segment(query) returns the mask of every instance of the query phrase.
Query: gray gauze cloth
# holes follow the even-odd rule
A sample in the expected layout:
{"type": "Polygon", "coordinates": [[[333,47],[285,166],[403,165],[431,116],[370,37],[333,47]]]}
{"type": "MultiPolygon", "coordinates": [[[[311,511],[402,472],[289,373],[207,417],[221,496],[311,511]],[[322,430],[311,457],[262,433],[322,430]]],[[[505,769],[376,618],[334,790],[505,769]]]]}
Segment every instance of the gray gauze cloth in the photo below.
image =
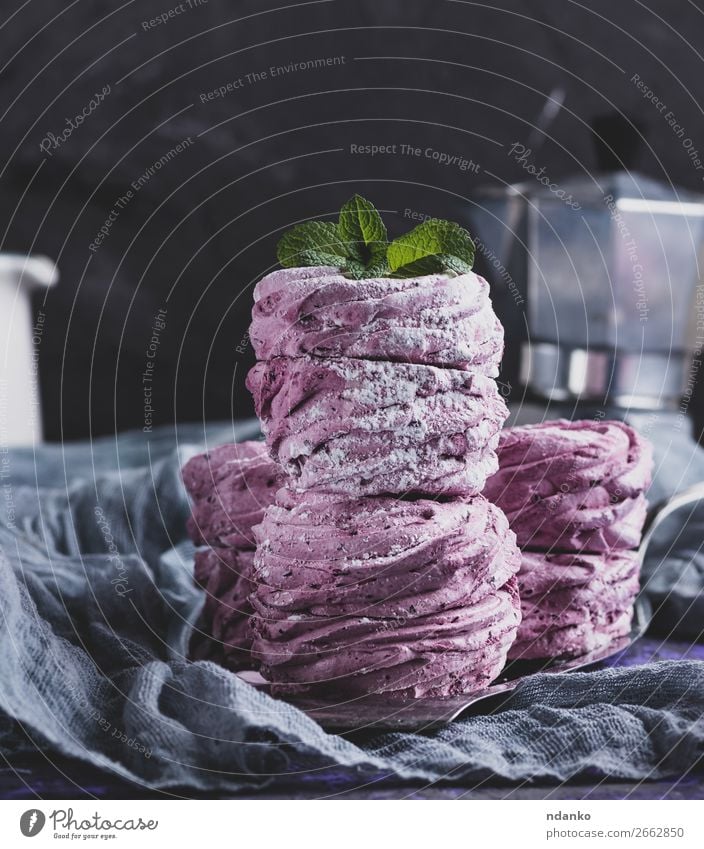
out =
{"type": "MultiPolygon", "coordinates": [[[[477,782],[497,778],[516,781],[544,778],[562,781],[584,773],[629,779],[651,779],[682,774],[694,768],[704,752],[704,662],[689,659],[582,673],[537,676],[518,688],[507,704],[490,715],[472,716],[429,734],[390,733],[351,740],[326,733],[302,712],[259,691],[214,663],[187,661],[187,643],[204,598],[192,582],[193,552],[184,530],[189,508],[179,471],[186,459],[206,447],[256,434],[256,423],[237,428],[188,426],[73,445],[5,451],[1,459],[0,526],[0,749],[9,756],[34,748],[77,758],[150,788],[180,787],[202,792],[248,790],[294,782],[314,788],[327,781],[358,783],[382,780],[477,782]]],[[[689,541],[686,556],[698,554],[699,544],[689,541]]],[[[687,599],[692,595],[692,575],[686,582],[687,599]]]]}

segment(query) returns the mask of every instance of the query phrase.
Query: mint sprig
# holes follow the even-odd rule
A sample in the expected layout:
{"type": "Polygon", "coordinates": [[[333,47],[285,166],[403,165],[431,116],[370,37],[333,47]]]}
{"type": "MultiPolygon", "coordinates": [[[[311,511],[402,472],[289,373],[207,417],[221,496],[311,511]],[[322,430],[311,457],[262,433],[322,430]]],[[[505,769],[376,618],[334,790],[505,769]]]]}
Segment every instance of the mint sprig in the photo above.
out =
{"type": "Polygon", "coordinates": [[[423,275],[448,270],[460,273],[465,273],[471,270],[474,261],[475,249],[474,243],[466,230],[453,222],[439,219],[429,219],[416,227],[411,231],[393,241],[388,247],[387,258],[391,272],[403,276],[423,275]]]}
{"type": "Polygon", "coordinates": [[[337,228],[340,238],[346,242],[355,262],[348,270],[355,276],[380,276],[388,271],[386,255],[388,244],[387,231],[380,214],[371,202],[356,194],[341,208],[337,228]]]}
{"type": "Polygon", "coordinates": [[[283,267],[326,265],[335,266],[354,279],[383,276],[406,277],[444,272],[465,273],[471,270],[475,253],[475,246],[468,232],[455,223],[439,219],[429,219],[389,244],[386,228],[380,215],[372,203],[355,194],[341,209],[337,224],[332,222],[312,221],[298,225],[284,235],[277,245],[277,257],[283,267]]]}
{"type": "Polygon", "coordinates": [[[333,222],[310,221],[296,226],[286,233],[279,242],[277,246],[277,257],[280,263],[284,267],[327,265],[342,265],[348,256],[348,249],[346,244],[340,237],[336,226],[333,222]]]}

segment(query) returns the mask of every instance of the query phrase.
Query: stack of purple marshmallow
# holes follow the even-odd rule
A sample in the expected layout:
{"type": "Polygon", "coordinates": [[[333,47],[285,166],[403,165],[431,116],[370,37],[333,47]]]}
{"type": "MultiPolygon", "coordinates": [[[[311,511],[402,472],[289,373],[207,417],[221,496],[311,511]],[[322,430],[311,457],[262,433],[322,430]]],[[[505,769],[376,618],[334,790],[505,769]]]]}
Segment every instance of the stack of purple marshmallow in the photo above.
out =
{"type": "Polygon", "coordinates": [[[499,447],[500,471],[488,480],[485,495],[505,511],[522,551],[519,586],[523,616],[517,638],[508,655],[513,659],[531,659],[581,655],[602,647],[630,631],[634,600],[639,588],[639,545],[647,508],[645,494],[651,478],[652,452],[650,443],[621,421],[596,420],[588,421],[556,421],[504,430],[499,447]]]}
{"type": "Polygon", "coordinates": [[[498,469],[496,449],[507,410],[494,381],[503,349],[503,331],[491,308],[486,281],[473,274],[350,280],[331,267],[285,269],[268,275],[257,285],[250,336],[258,361],[248,378],[271,457],[285,475],[284,484],[253,530],[258,545],[252,569],[237,581],[238,600],[249,587],[235,626],[232,604],[224,609],[222,549],[242,560],[241,540],[228,533],[228,523],[241,514],[231,498],[249,474],[240,457],[227,473],[219,468],[235,445],[191,461],[184,471],[200,540],[212,547],[201,554],[200,580],[211,594],[202,626],[222,641],[237,640],[236,653],[226,646],[224,664],[233,667],[250,639],[252,658],[275,692],[394,693],[417,696],[462,693],[481,689],[501,671],[520,619],[516,580],[520,554],[504,513],[480,494],[488,476],[498,469]]]}
{"type": "Polygon", "coordinates": [[[249,623],[252,611],[248,598],[252,590],[252,570],[256,544],[252,528],[261,521],[265,510],[272,502],[282,480],[279,468],[271,461],[264,443],[249,441],[235,444],[227,444],[193,458],[184,466],[182,475],[193,504],[188,526],[189,535],[198,548],[195,555],[195,580],[205,591],[205,605],[193,637],[191,649],[194,659],[211,659],[234,670],[252,668],[251,648],[252,638],[249,623]]]}

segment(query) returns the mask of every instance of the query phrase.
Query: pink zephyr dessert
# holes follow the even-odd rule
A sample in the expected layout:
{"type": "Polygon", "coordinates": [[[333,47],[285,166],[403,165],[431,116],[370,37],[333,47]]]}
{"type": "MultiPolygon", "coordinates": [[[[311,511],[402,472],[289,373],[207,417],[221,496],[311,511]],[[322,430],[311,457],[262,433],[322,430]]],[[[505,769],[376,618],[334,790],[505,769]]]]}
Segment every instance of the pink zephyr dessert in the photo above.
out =
{"type": "Polygon", "coordinates": [[[281,358],[254,365],[247,379],[272,454],[292,478],[292,485],[300,490],[317,489],[361,495],[413,492],[470,495],[478,493],[497,466],[495,449],[508,411],[494,381],[484,374],[424,365],[345,359],[281,358]]]}
{"type": "Polygon", "coordinates": [[[205,601],[202,613],[192,640],[191,653],[194,659],[208,659],[234,670],[252,667],[251,651],[252,637],[250,629],[251,605],[248,599],[253,587],[252,577],[254,550],[242,550],[224,547],[199,549],[195,555],[194,581],[205,591],[205,601]]]}
{"type": "Polygon", "coordinates": [[[644,493],[651,480],[652,446],[627,425],[618,421],[557,421],[510,429],[502,434],[499,447],[500,471],[489,480],[484,494],[505,511],[522,549],[519,587],[523,617],[517,640],[509,653],[512,658],[544,658],[581,655],[607,645],[629,633],[635,599],[639,588],[639,558],[636,549],[640,542],[647,504],[644,493]]]}
{"type": "Polygon", "coordinates": [[[457,275],[435,274],[418,277],[351,280],[331,266],[278,269],[264,277],[256,286],[250,336],[258,360],[266,361],[276,357],[300,357],[310,355],[327,358],[342,357],[433,365],[481,372],[495,378],[503,352],[503,329],[492,309],[487,281],[473,273],[457,275]]]}
{"type": "Polygon", "coordinates": [[[529,659],[580,655],[606,646],[629,633],[632,616],[632,606],[639,589],[639,559],[637,551],[624,550],[594,554],[549,554],[524,552],[518,578],[522,615],[517,638],[509,652],[511,659],[529,659]]]}
{"type": "Polygon", "coordinates": [[[644,493],[650,483],[652,467],[652,446],[629,426],[619,421],[555,421],[508,429],[501,434],[498,451],[499,471],[488,480],[483,494],[504,510],[522,548],[556,551],[607,552],[615,548],[634,548],[639,544],[647,506],[644,493]]]}
{"type": "Polygon", "coordinates": [[[282,481],[281,470],[271,459],[264,443],[249,441],[223,445],[189,460],[182,472],[185,485],[193,501],[192,515],[188,523],[189,534],[196,544],[205,544],[211,547],[198,550],[195,556],[195,580],[205,591],[206,599],[192,644],[192,654],[199,659],[214,659],[234,670],[252,665],[250,651],[252,639],[249,624],[252,609],[248,599],[251,590],[252,564],[256,542],[251,528],[262,520],[266,507],[273,502],[276,492],[282,481]]]}
{"type": "Polygon", "coordinates": [[[255,545],[252,526],[259,523],[267,506],[273,501],[276,491],[282,483],[283,478],[280,468],[271,460],[265,443],[257,441],[226,444],[194,457],[187,462],[182,471],[185,486],[193,501],[193,511],[188,526],[189,534],[195,543],[253,549],[255,545]]]}
{"type": "MultiPolygon", "coordinates": [[[[284,269],[268,274],[256,286],[250,337],[258,361],[246,378],[271,456],[287,479],[253,530],[257,547],[249,582],[251,654],[275,694],[315,693],[332,697],[385,693],[417,697],[470,693],[482,688],[500,673],[521,620],[516,578],[521,556],[504,513],[478,493],[498,467],[496,451],[507,410],[495,382],[503,350],[503,330],[491,307],[487,282],[470,271],[475,248],[467,232],[454,223],[432,219],[389,243],[383,221],[371,203],[356,195],[343,206],[337,223],[317,220],[298,225],[281,238],[276,253],[284,269]],[[340,266],[290,267],[326,257],[339,257],[340,266]]],[[[215,546],[234,545],[262,499],[241,497],[241,467],[221,471],[201,493],[202,466],[194,466],[194,524],[201,539],[215,546]]],[[[228,644],[237,643],[241,620],[222,615],[222,600],[241,611],[244,584],[231,584],[231,563],[214,565],[215,548],[197,564],[218,602],[210,608],[211,629],[228,644]]]]}
{"type": "Polygon", "coordinates": [[[255,611],[253,654],[262,661],[262,674],[272,682],[273,693],[297,693],[309,691],[354,694],[381,692],[418,696],[455,694],[477,690],[493,679],[502,668],[521,616],[514,577],[521,559],[504,514],[480,495],[468,501],[435,502],[427,499],[357,498],[281,490],[255,532],[259,543],[255,560],[255,589],[250,599],[255,611]]]}

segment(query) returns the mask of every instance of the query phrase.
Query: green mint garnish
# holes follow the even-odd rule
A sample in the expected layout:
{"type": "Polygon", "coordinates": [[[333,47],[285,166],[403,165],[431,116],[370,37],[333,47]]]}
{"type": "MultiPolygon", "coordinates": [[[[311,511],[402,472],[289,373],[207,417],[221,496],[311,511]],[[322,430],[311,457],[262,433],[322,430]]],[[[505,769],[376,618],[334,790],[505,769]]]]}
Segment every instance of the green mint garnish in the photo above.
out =
{"type": "Polygon", "coordinates": [[[471,270],[475,253],[475,246],[468,232],[455,223],[438,219],[427,220],[408,233],[388,243],[386,228],[380,215],[372,203],[355,194],[341,209],[338,223],[313,221],[296,226],[282,237],[277,246],[277,256],[283,267],[326,265],[335,266],[354,279],[383,276],[406,277],[451,271],[460,274],[471,270]]]}
{"type": "Polygon", "coordinates": [[[431,219],[422,223],[406,234],[393,241],[388,248],[387,256],[391,272],[400,276],[410,276],[434,273],[448,270],[458,273],[466,273],[472,269],[475,252],[474,243],[466,230],[453,222],[437,219],[431,219]]]}
{"type": "Polygon", "coordinates": [[[388,271],[386,256],[388,242],[386,228],[380,215],[371,202],[355,194],[341,209],[337,227],[340,238],[347,243],[354,262],[347,269],[353,277],[380,276],[388,271]]]}
{"type": "Polygon", "coordinates": [[[294,227],[284,235],[277,245],[277,258],[283,267],[326,265],[342,266],[348,256],[348,249],[346,244],[339,238],[337,226],[333,222],[310,221],[294,227]]]}

